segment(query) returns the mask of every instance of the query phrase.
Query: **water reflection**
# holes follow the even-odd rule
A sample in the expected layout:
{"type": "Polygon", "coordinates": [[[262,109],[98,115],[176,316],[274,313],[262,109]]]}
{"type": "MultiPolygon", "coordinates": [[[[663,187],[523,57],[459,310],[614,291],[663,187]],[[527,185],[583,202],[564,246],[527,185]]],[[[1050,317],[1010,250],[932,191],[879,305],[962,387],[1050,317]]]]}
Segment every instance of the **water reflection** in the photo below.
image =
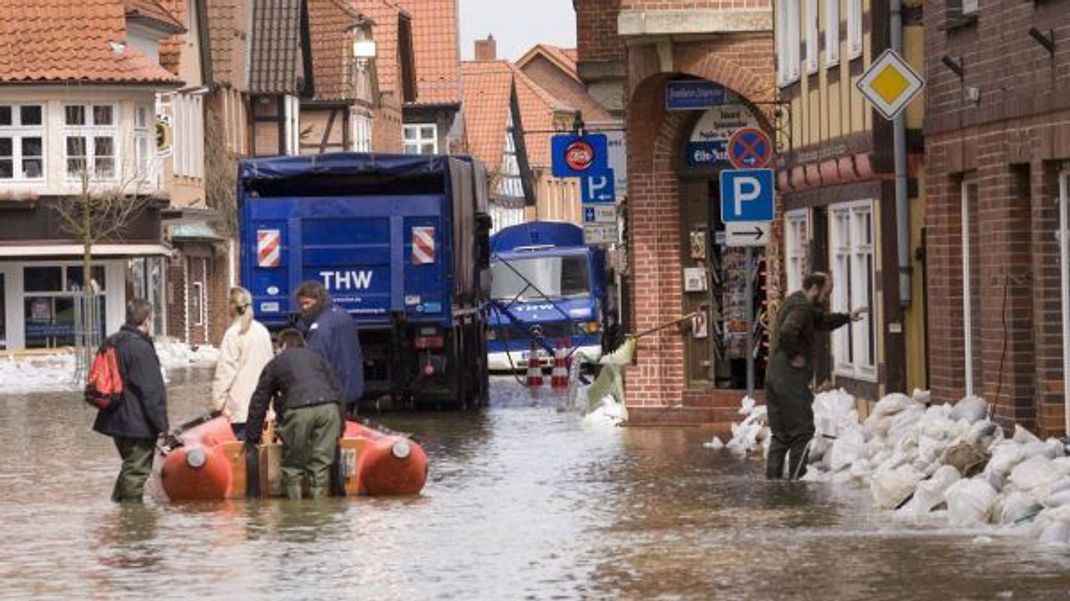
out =
{"type": "MultiPolygon", "coordinates": [[[[975,533],[906,528],[868,509],[868,491],[814,484],[765,482],[761,461],[742,462],[700,447],[712,434],[698,429],[585,429],[575,416],[557,410],[561,400],[547,389],[532,394],[506,379],[493,383],[494,407],[484,412],[375,415],[393,429],[412,433],[422,441],[431,459],[431,479],[419,498],[160,504],[118,507],[106,499],[119,464],[109,440],[88,432],[92,414],[70,395],[0,397],[0,430],[8,434],[0,454],[0,518],[6,540],[0,547],[0,599],[54,598],[361,599],[390,600],[445,599],[735,599],[755,601],[865,599],[885,600],[1014,599],[1070,600],[1070,550],[1039,547],[1018,539],[997,537],[989,544],[972,543],[975,533]]],[[[203,410],[209,380],[202,371],[172,377],[172,419],[175,424],[203,410]]]]}

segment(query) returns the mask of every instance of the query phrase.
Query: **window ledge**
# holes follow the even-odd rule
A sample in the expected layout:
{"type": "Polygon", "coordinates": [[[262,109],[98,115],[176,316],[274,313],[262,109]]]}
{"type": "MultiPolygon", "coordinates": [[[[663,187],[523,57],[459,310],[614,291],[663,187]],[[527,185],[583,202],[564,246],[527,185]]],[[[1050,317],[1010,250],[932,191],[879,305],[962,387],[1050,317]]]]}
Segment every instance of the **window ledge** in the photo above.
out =
{"type": "Polygon", "coordinates": [[[970,15],[966,15],[951,17],[949,17],[947,21],[938,28],[948,33],[964,29],[976,24],[978,21],[978,14],[972,14],[970,15]]]}
{"type": "Polygon", "coordinates": [[[832,371],[835,376],[871,383],[878,383],[877,373],[875,368],[866,369],[849,366],[839,365],[832,371]]]}

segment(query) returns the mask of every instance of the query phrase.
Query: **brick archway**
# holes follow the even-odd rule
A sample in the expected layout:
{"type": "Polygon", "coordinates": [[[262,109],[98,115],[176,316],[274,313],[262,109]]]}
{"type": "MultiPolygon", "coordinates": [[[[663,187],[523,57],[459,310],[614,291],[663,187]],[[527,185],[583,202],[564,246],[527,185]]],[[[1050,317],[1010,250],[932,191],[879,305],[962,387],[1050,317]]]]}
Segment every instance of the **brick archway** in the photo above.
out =
{"type": "MultiPolygon", "coordinates": [[[[643,331],[680,315],[683,302],[681,249],[680,182],[677,168],[681,163],[684,143],[695,122],[695,113],[666,111],[664,104],[665,83],[671,79],[695,77],[717,82],[734,92],[753,108],[753,103],[771,100],[774,94],[772,45],[770,36],[744,40],[722,40],[676,46],[673,51],[673,71],[663,72],[656,52],[651,49],[629,49],[630,79],[628,113],[629,182],[628,211],[632,281],[632,321],[634,331],[643,331]],[[760,53],[764,47],[766,60],[753,60],[745,64],[760,64],[760,68],[752,69],[726,57],[760,53]]],[[[636,366],[629,370],[627,400],[631,407],[662,407],[686,405],[684,344],[683,338],[676,329],[668,329],[642,340],[636,366]]],[[[699,416],[681,418],[690,421],[724,421],[711,409],[699,416]]],[[[766,124],[770,121],[762,111],[755,111],[766,124]]]]}

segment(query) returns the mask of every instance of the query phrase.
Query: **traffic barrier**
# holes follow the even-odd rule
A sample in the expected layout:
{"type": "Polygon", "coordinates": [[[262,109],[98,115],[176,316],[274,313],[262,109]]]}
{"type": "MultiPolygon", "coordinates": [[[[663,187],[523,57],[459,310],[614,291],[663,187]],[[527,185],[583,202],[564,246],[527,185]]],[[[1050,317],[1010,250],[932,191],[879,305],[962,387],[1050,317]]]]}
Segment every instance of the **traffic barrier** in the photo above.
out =
{"type": "Polygon", "coordinates": [[[526,386],[530,388],[541,387],[544,383],[543,373],[538,351],[538,345],[533,342],[530,349],[527,372],[526,382],[526,386]]]}

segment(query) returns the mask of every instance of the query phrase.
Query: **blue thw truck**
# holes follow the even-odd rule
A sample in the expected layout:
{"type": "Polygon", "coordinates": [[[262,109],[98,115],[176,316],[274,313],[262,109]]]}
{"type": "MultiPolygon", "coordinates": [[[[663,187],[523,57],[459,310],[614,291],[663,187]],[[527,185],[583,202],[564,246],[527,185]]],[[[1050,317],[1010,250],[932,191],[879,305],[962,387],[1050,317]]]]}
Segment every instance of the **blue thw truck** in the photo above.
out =
{"type": "Polygon", "coordinates": [[[606,346],[613,343],[612,338],[618,326],[611,280],[608,276],[605,250],[584,244],[583,229],[572,223],[537,221],[507,227],[490,237],[492,282],[488,358],[491,371],[517,371],[527,367],[533,345],[544,365],[552,361],[550,350],[565,347],[571,352],[580,351],[596,361],[606,346]]]}
{"type": "Polygon", "coordinates": [[[365,399],[379,407],[410,407],[416,405],[471,407],[485,405],[488,397],[485,308],[490,286],[486,171],[480,162],[458,157],[338,153],[321,155],[257,159],[241,162],[237,189],[240,206],[241,281],[252,292],[257,318],[275,331],[294,323],[299,312],[293,293],[303,280],[317,280],[323,283],[336,303],[356,319],[364,357],[365,399]]]}

